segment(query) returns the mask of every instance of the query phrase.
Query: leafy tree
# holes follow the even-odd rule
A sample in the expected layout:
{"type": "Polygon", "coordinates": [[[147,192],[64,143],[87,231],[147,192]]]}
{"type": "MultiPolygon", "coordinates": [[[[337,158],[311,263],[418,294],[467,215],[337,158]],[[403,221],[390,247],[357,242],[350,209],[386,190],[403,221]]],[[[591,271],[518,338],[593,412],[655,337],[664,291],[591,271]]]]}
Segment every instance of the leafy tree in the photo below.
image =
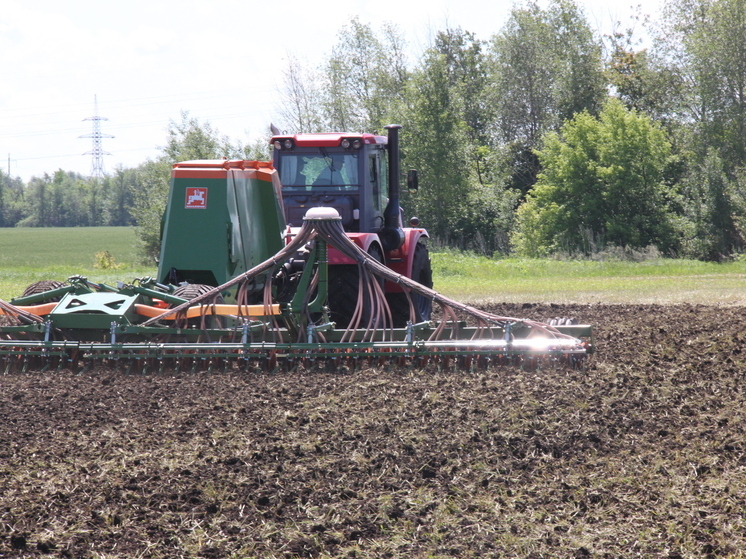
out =
{"type": "Polygon", "coordinates": [[[132,185],[133,201],[132,214],[137,225],[137,231],[141,246],[141,251],[145,260],[151,262],[157,259],[160,253],[161,220],[166,207],[169,187],[171,163],[166,157],[161,157],[155,160],[151,160],[139,166],[136,171],[136,179],[132,185]]]}
{"type": "Polygon", "coordinates": [[[666,63],[671,73],[677,75],[685,86],[679,89],[676,99],[677,118],[686,133],[680,136],[697,155],[700,164],[709,156],[709,148],[715,147],[725,166],[725,172],[731,179],[738,168],[746,164],[746,6],[742,0],[671,0],[667,3],[656,47],[657,56],[666,63]]]}
{"type": "Polygon", "coordinates": [[[518,253],[528,256],[540,256],[559,251],[590,253],[595,246],[611,245],[639,248],[654,245],[664,252],[675,248],[674,221],[668,206],[668,194],[661,179],[671,149],[662,131],[645,115],[625,109],[619,101],[610,100],[597,118],[585,112],[578,115],[564,125],[560,133],[548,132],[538,153],[543,170],[525,202],[518,210],[517,227],[513,240],[518,253]]]}
{"type": "Polygon", "coordinates": [[[14,226],[24,218],[26,209],[25,200],[25,186],[22,180],[17,177],[12,178],[6,175],[3,179],[4,183],[3,194],[3,226],[14,226]]]}
{"type": "Polygon", "coordinates": [[[486,145],[489,135],[489,125],[494,117],[492,107],[487,98],[488,80],[487,58],[483,49],[485,42],[477,39],[475,34],[458,28],[448,28],[437,33],[434,40],[433,50],[443,56],[447,72],[448,85],[454,94],[460,97],[462,117],[476,143],[486,145]]]}
{"type": "Polygon", "coordinates": [[[106,201],[107,207],[108,221],[109,225],[116,226],[125,226],[134,224],[134,220],[131,212],[134,201],[133,194],[137,180],[137,172],[133,169],[126,169],[120,166],[114,170],[114,175],[106,180],[109,193],[106,201]]]}
{"type": "Polygon", "coordinates": [[[7,227],[7,220],[6,216],[7,212],[6,208],[8,195],[6,193],[9,189],[10,177],[4,172],[0,169],[0,227],[7,227]]]}
{"type": "Polygon", "coordinates": [[[720,262],[734,252],[742,249],[744,245],[743,230],[743,219],[745,206],[744,191],[737,182],[729,180],[724,170],[724,163],[712,148],[703,163],[695,165],[691,171],[684,179],[681,186],[684,197],[684,212],[688,220],[682,247],[685,256],[720,262]]]}
{"type": "Polygon", "coordinates": [[[323,130],[323,117],[319,108],[323,101],[321,88],[318,76],[313,72],[308,70],[295,56],[289,55],[286,67],[283,72],[283,85],[279,92],[281,101],[279,106],[280,126],[293,133],[300,133],[319,132],[323,130]]]}
{"type": "Polygon", "coordinates": [[[27,202],[25,210],[26,217],[17,224],[23,226],[48,226],[51,212],[50,205],[51,177],[45,173],[43,177],[33,177],[29,182],[26,190],[27,194],[26,198],[27,202]]]}
{"type": "Polygon", "coordinates": [[[706,91],[705,83],[709,80],[710,68],[697,61],[692,44],[693,38],[706,22],[709,0],[668,0],[663,11],[664,16],[655,39],[654,54],[671,73],[678,76],[683,85],[674,99],[675,119],[690,124],[695,124],[707,119],[711,104],[706,91]]]}
{"type": "Polygon", "coordinates": [[[533,2],[524,8],[514,8],[508,21],[502,31],[493,38],[492,48],[494,99],[498,115],[496,132],[499,138],[508,142],[519,142],[535,147],[544,131],[551,128],[554,122],[553,113],[556,106],[553,94],[555,60],[552,47],[552,30],[545,13],[533,2]]]}
{"type": "Polygon", "coordinates": [[[408,79],[404,39],[398,28],[388,22],[378,31],[354,18],[340,30],[337,43],[318,71],[309,70],[295,56],[289,55],[280,92],[279,114],[281,127],[292,133],[339,131],[370,131],[381,130],[401,108],[404,102],[404,89],[408,79]]]}
{"type": "Polygon", "coordinates": [[[686,255],[713,260],[723,259],[733,252],[742,250],[744,244],[740,218],[741,207],[739,189],[741,170],[746,164],[746,6],[742,0],[668,0],[653,52],[650,57],[653,79],[644,83],[668,83],[674,87],[660,88],[658,97],[666,100],[657,107],[664,106],[667,110],[651,113],[663,119],[669,131],[669,137],[679,153],[679,168],[669,181],[678,181],[683,196],[681,207],[686,226],[682,249],[686,255]]]}
{"type": "Polygon", "coordinates": [[[499,172],[502,167],[499,154],[489,147],[484,116],[490,113],[482,110],[486,83],[485,59],[481,52],[481,45],[471,33],[450,29],[438,34],[432,47],[426,52],[421,64],[413,73],[409,86],[409,105],[402,142],[407,152],[407,165],[418,168],[421,176],[421,190],[411,197],[416,212],[428,228],[441,242],[489,253],[498,250],[507,250],[507,232],[512,220],[515,195],[503,188],[504,178],[499,172]]]}
{"type": "Polygon", "coordinates": [[[172,163],[190,160],[224,158],[238,158],[242,156],[243,146],[234,143],[227,137],[211,126],[209,122],[202,123],[196,118],[190,117],[188,112],[184,111],[181,115],[181,122],[171,120],[167,135],[167,145],[163,148],[164,156],[172,163]]]}
{"type": "Polygon", "coordinates": [[[14,226],[22,218],[23,210],[23,203],[24,185],[20,178],[11,176],[0,170],[0,227],[5,227],[14,226]]]}
{"type": "Polygon", "coordinates": [[[636,51],[632,49],[628,50],[617,44],[609,60],[606,74],[615,96],[623,102],[627,108],[646,113],[666,127],[671,134],[678,129],[681,123],[676,118],[677,103],[682,97],[685,84],[680,74],[653,55],[646,49],[636,51]]]}
{"type": "Polygon", "coordinates": [[[736,171],[734,178],[729,180],[727,193],[729,205],[731,210],[730,218],[732,219],[734,236],[738,239],[738,245],[734,243],[736,251],[742,252],[746,243],[746,168],[741,168],[736,171]]]}
{"type": "Polygon", "coordinates": [[[4,172],[0,170],[0,227],[6,227],[6,195],[5,193],[7,188],[6,183],[9,183],[9,178],[4,172]]]}
{"type": "Polygon", "coordinates": [[[491,185],[472,184],[469,189],[459,217],[453,225],[453,230],[461,235],[462,242],[456,245],[460,248],[477,252],[483,254],[492,254],[496,252],[507,255],[511,250],[510,241],[510,233],[514,227],[515,217],[515,209],[520,195],[517,191],[504,188],[502,182],[491,185]]]}
{"type": "MultiPolygon", "coordinates": [[[[609,55],[606,65],[605,75],[613,91],[613,95],[623,101],[627,108],[646,112],[654,119],[661,122],[669,128],[675,126],[676,102],[681,98],[684,85],[682,76],[658,54],[657,50],[640,49],[641,39],[637,38],[634,26],[621,31],[618,22],[612,33],[606,36],[608,43],[609,55]]],[[[642,22],[643,27],[650,27],[650,16],[642,16],[639,7],[632,17],[633,22],[642,22]]]]}
{"type": "Polygon", "coordinates": [[[109,194],[109,181],[105,179],[94,178],[81,184],[85,198],[87,209],[89,225],[96,226],[109,225],[109,220],[107,198],[109,194]]]}
{"type": "Polygon", "coordinates": [[[410,84],[410,94],[411,104],[407,127],[403,130],[402,144],[406,145],[407,165],[418,168],[421,175],[421,188],[413,198],[414,211],[422,218],[432,233],[444,240],[452,237],[454,223],[464,202],[464,194],[468,189],[468,175],[463,171],[469,167],[467,151],[468,141],[467,127],[461,117],[460,97],[454,95],[449,83],[447,58],[433,50],[426,52],[422,67],[415,71],[410,84]]]}
{"type": "Polygon", "coordinates": [[[552,0],[547,10],[542,10],[536,2],[530,1],[524,6],[514,8],[505,26],[493,39],[491,46],[492,101],[497,114],[493,131],[497,142],[509,144],[509,152],[513,153],[513,176],[511,186],[525,192],[532,186],[539,168],[532,151],[538,146],[540,138],[548,131],[557,130],[565,120],[582,110],[596,115],[606,94],[601,61],[601,44],[594,36],[584,16],[576,4],[568,0],[552,0]]]}
{"type": "Polygon", "coordinates": [[[601,43],[594,36],[588,23],[577,4],[566,0],[551,0],[548,10],[543,10],[534,2],[530,2],[524,7],[515,7],[502,31],[495,36],[492,42],[492,65],[494,85],[494,99],[498,107],[499,129],[495,131],[505,141],[517,140],[534,147],[547,130],[556,130],[566,120],[583,110],[596,115],[605,96],[605,84],[601,63],[601,43]]]}
{"type": "Polygon", "coordinates": [[[601,54],[602,46],[600,39],[595,36],[586,18],[578,4],[570,0],[554,0],[548,5],[549,21],[553,34],[554,40],[552,44],[556,60],[555,91],[558,114],[561,123],[584,111],[594,115],[599,112],[606,97],[606,83],[604,78],[601,54]]]}
{"type": "Polygon", "coordinates": [[[383,25],[382,41],[369,25],[362,23],[354,17],[349,24],[339,32],[339,40],[325,66],[324,105],[328,130],[354,131],[370,131],[380,129],[385,125],[396,104],[401,102],[407,77],[403,38],[397,28],[392,24],[383,25]]]}
{"type": "Polygon", "coordinates": [[[51,175],[46,174],[41,177],[34,177],[25,187],[20,179],[11,182],[7,192],[8,204],[5,216],[7,225],[42,227],[75,227],[82,226],[131,225],[133,221],[130,212],[132,203],[129,185],[120,178],[125,175],[132,175],[133,171],[118,171],[117,178],[108,177],[102,178],[86,177],[74,172],[60,170],[51,175]]]}
{"type": "Polygon", "coordinates": [[[241,157],[246,160],[263,161],[267,161],[271,159],[270,148],[269,146],[271,135],[257,138],[253,143],[245,145],[242,150],[241,157]]]}
{"type": "Polygon", "coordinates": [[[713,94],[717,101],[718,107],[714,114],[715,120],[721,122],[723,139],[723,155],[735,167],[746,164],[746,3],[742,0],[716,0],[710,8],[710,22],[699,34],[695,35],[695,52],[707,63],[713,66],[713,87],[717,89],[713,94]]]}

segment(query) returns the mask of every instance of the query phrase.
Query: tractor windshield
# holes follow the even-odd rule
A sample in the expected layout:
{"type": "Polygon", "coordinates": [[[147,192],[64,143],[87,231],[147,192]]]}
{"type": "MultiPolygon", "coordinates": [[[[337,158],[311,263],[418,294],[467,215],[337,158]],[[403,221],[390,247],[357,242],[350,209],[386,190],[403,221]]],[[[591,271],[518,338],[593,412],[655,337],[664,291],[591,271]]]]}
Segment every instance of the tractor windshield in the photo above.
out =
{"type": "Polygon", "coordinates": [[[324,148],[315,153],[282,153],[280,157],[280,179],[283,187],[293,190],[311,190],[317,188],[323,188],[327,190],[350,190],[357,189],[359,185],[358,170],[358,154],[349,152],[341,153],[328,153],[324,148]]]}

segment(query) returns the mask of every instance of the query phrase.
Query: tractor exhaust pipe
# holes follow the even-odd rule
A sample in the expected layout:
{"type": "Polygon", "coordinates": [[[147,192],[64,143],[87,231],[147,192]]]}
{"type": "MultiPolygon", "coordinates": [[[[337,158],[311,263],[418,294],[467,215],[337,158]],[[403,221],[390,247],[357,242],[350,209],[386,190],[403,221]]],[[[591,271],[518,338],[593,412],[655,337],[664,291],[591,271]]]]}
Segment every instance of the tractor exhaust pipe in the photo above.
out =
{"type": "Polygon", "coordinates": [[[403,126],[395,124],[384,126],[388,133],[387,147],[389,158],[389,201],[383,215],[384,219],[384,226],[379,235],[385,251],[390,251],[400,248],[404,243],[405,238],[401,222],[400,191],[400,163],[399,140],[399,130],[403,126]]]}

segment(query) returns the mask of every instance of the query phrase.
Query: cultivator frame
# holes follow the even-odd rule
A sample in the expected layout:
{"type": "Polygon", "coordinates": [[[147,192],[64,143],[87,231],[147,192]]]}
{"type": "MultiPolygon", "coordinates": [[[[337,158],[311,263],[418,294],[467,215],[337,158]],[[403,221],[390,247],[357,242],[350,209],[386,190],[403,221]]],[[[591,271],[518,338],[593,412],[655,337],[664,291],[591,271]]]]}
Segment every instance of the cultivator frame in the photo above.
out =
{"type": "Polygon", "coordinates": [[[0,326],[0,372],[81,369],[99,365],[134,372],[246,370],[273,372],[301,367],[308,369],[332,369],[382,365],[455,367],[465,369],[509,365],[530,368],[566,366],[580,368],[593,348],[592,327],[585,325],[551,326],[541,322],[494,315],[450,299],[387,268],[358,247],[346,236],[335,209],[312,207],[298,233],[276,255],[222,285],[188,301],[173,294],[174,286],[162,285],[147,277],[113,287],[73,276],[67,286],[0,304],[0,313],[13,318],[16,324],[0,326]],[[341,329],[329,320],[327,249],[328,245],[358,263],[360,282],[358,304],[348,327],[341,329]],[[217,299],[246,282],[264,276],[271,279],[279,266],[303,250],[308,260],[290,301],[276,302],[271,281],[265,281],[262,304],[224,304],[217,299]],[[381,285],[386,281],[399,283],[407,294],[411,317],[415,317],[411,293],[422,294],[441,306],[441,320],[409,324],[404,328],[392,328],[392,316],[381,285]]]}

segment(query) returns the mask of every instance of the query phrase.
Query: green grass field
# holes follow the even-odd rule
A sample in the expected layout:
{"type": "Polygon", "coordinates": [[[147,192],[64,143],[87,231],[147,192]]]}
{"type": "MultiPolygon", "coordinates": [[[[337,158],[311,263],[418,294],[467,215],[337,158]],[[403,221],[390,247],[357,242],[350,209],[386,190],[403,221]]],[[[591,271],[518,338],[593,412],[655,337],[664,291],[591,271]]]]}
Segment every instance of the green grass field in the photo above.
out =
{"type": "MultiPolygon", "coordinates": [[[[494,259],[452,252],[432,253],[435,289],[443,294],[468,303],[511,302],[598,303],[657,303],[746,304],[746,262],[740,261],[720,264],[683,260],[657,259],[644,262],[494,259]]],[[[0,298],[7,300],[21,294],[28,284],[45,279],[63,280],[72,275],[81,274],[95,281],[113,283],[155,274],[156,266],[143,266],[138,256],[135,229],[130,227],[97,227],[93,228],[0,228],[0,298]],[[116,269],[95,268],[97,254],[108,250],[117,265],[116,269]]]]}
{"type": "Polygon", "coordinates": [[[35,281],[53,279],[62,281],[73,275],[81,274],[92,280],[114,284],[117,280],[130,281],[136,277],[155,275],[156,268],[142,265],[137,253],[137,239],[134,227],[90,227],[86,228],[0,228],[0,298],[6,300],[20,295],[27,286],[35,281]],[[108,250],[118,268],[103,269],[96,268],[96,254],[108,250]]]}
{"type": "Polygon", "coordinates": [[[721,264],[677,259],[656,259],[642,262],[608,261],[494,259],[455,253],[433,253],[432,258],[436,290],[461,301],[472,303],[489,302],[621,303],[661,304],[680,303],[746,305],[746,262],[738,261],[721,264]]]}

